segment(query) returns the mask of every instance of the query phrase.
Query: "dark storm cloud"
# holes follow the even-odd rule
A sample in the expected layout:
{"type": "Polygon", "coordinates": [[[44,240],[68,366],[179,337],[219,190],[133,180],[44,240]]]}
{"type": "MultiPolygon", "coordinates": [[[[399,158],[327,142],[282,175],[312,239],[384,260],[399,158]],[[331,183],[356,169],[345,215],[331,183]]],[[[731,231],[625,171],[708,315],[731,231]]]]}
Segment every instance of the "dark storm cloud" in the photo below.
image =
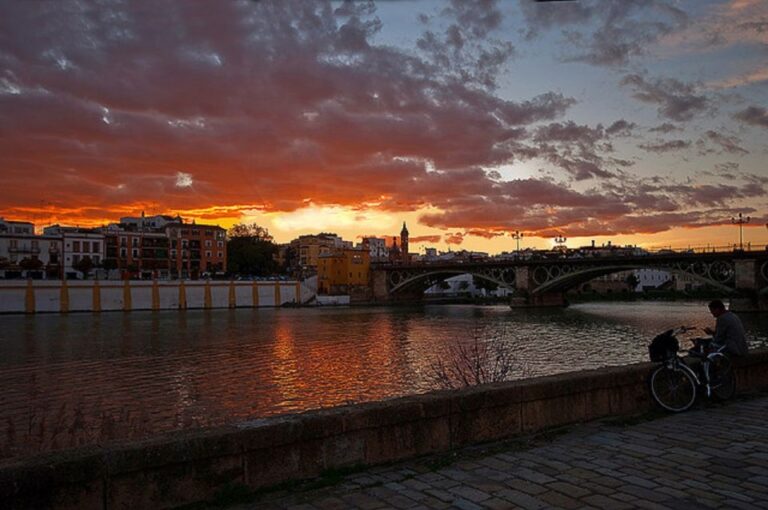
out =
{"type": "Polygon", "coordinates": [[[675,79],[665,78],[647,80],[643,76],[636,74],[630,74],[623,77],[619,84],[633,89],[632,97],[642,102],[656,105],[659,116],[668,118],[677,121],[684,121],[691,120],[694,116],[707,110],[711,102],[703,95],[697,93],[695,86],[675,79]]]}
{"type": "Polygon", "coordinates": [[[734,118],[744,123],[765,128],[768,128],[768,112],[765,108],[756,106],[751,106],[734,114],[734,118]]]}

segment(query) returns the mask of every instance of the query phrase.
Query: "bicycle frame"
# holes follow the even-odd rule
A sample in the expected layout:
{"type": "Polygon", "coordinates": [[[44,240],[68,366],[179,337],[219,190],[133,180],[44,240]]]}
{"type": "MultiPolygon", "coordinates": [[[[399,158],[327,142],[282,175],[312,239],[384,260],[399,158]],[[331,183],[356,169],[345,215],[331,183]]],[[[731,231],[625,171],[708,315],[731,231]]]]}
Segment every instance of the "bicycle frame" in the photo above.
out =
{"type": "Polygon", "coordinates": [[[712,390],[710,368],[717,357],[727,358],[724,352],[724,346],[700,359],[701,362],[703,378],[700,378],[698,374],[687,364],[681,356],[677,355],[663,362],[669,369],[679,369],[686,370],[693,378],[697,386],[705,388],[707,398],[711,398],[712,390]]]}

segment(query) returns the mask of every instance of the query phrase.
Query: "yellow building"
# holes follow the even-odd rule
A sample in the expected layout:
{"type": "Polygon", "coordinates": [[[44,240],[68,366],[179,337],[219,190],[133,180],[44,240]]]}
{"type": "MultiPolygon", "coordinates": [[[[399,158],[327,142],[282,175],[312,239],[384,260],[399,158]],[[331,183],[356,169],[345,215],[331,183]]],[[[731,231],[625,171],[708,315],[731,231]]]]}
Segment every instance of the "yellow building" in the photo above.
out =
{"type": "Polygon", "coordinates": [[[342,248],[318,256],[318,293],[329,295],[348,295],[355,296],[367,293],[370,288],[370,252],[364,249],[342,248]]]}

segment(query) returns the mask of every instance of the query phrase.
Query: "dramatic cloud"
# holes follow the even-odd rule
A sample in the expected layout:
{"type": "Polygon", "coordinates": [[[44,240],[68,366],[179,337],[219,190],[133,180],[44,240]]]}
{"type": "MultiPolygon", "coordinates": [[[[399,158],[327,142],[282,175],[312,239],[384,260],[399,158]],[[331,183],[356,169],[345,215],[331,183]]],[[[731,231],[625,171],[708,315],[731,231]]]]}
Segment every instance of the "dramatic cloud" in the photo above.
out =
{"type": "Polygon", "coordinates": [[[661,37],[686,26],[689,17],[671,1],[655,0],[585,0],[577,2],[535,2],[531,0],[521,0],[522,11],[529,26],[525,36],[532,39],[541,29],[562,28],[565,39],[574,52],[563,56],[565,61],[579,61],[600,66],[619,66],[627,64],[630,58],[647,54],[649,47],[661,37]]]}
{"type": "Polygon", "coordinates": [[[657,153],[660,153],[685,149],[689,148],[692,144],[692,142],[684,140],[672,140],[670,141],[659,141],[652,143],[639,144],[638,146],[644,150],[657,153]]]}
{"type": "MultiPolygon", "coordinates": [[[[45,195],[50,182],[58,183],[52,206],[62,211],[71,203],[90,203],[93,211],[161,204],[169,210],[188,210],[193,202],[198,208],[237,203],[264,211],[292,211],[308,203],[348,205],[378,202],[389,196],[405,210],[421,206],[408,198],[408,182],[426,178],[430,169],[461,172],[476,166],[494,166],[512,161],[527,124],[554,119],[564,113],[575,101],[553,91],[519,102],[502,99],[455,76],[459,71],[490,79],[498,67],[450,53],[445,67],[390,47],[371,45],[371,39],[382,27],[370,3],[346,3],[334,12],[330,3],[292,2],[227,2],[212,10],[207,2],[191,1],[178,5],[134,2],[106,7],[23,2],[3,4],[0,19],[0,48],[4,67],[0,99],[0,163],[3,167],[4,207],[11,211],[45,195]]],[[[492,2],[478,2],[476,13],[458,1],[449,14],[459,20],[465,43],[478,51],[485,48],[485,34],[498,25],[492,2]]]]}
{"type": "MultiPolygon", "coordinates": [[[[747,154],[750,152],[739,145],[740,142],[738,138],[734,136],[728,136],[709,130],[705,133],[704,138],[720,147],[722,151],[730,154],[743,155],[747,154]]],[[[696,143],[703,147],[704,145],[703,139],[696,143]]]]}
{"type": "MultiPolygon", "coordinates": [[[[435,9],[419,19],[405,2],[372,3],[290,0],[209,2],[194,0],[175,3],[139,2],[0,2],[0,215],[92,225],[140,211],[179,213],[201,219],[235,221],[244,213],[269,219],[271,231],[295,232],[309,225],[380,231],[402,212],[419,216],[426,231],[411,242],[454,243],[493,240],[515,229],[535,234],[564,233],[569,236],[662,231],[671,227],[716,224],[711,205],[719,207],[721,217],[745,200],[758,203],[767,184],[749,174],[750,157],[719,192],[716,175],[699,175],[699,168],[714,168],[709,152],[740,156],[755,146],[753,138],[736,139],[733,118],[700,115],[714,110],[716,92],[702,93],[689,73],[663,79],[649,78],[665,66],[635,65],[635,58],[653,51],[675,29],[692,21],[671,3],[659,0],[585,0],[577,2],[521,2],[525,27],[514,4],[491,0],[414,3],[417,9],[435,9]],[[702,133],[699,147],[706,157],[692,151],[663,169],[647,154],[690,148],[702,133]],[[681,122],[701,116],[701,124],[686,130],[668,122],[649,128],[648,105],[665,119],[681,122]],[[610,76],[615,70],[595,69],[582,63],[648,69],[638,73],[622,70],[621,89],[610,76]],[[649,133],[677,133],[671,141],[643,139],[649,133]],[[538,67],[549,58],[558,69],[538,67]],[[627,92],[643,104],[625,100],[627,92]]],[[[754,105],[734,115],[741,122],[766,128],[766,109],[754,105]]],[[[746,92],[743,104],[759,105],[761,98],[746,92]]],[[[741,28],[758,35],[760,26],[741,28]]]]}
{"type": "Polygon", "coordinates": [[[664,123],[660,125],[649,129],[648,131],[653,132],[660,132],[666,134],[675,131],[682,131],[682,128],[678,127],[671,123],[664,123]]]}
{"type": "Polygon", "coordinates": [[[620,85],[630,87],[634,91],[632,95],[637,100],[658,106],[658,115],[677,121],[685,121],[690,120],[696,115],[706,110],[710,104],[708,99],[703,95],[698,95],[694,86],[675,79],[667,78],[648,81],[643,76],[636,74],[628,74],[622,79],[620,85]]]}
{"type": "Polygon", "coordinates": [[[751,106],[738,112],[733,117],[744,123],[765,128],[768,128],[768,112],[764,107],[751,106]]]}
{"type": "MultiPolygon", "coordinates": [[[[442,11],[442,18],[448,18],[451,22],[442,35],[428,29],[417,42],[417,47],[429,55],[432,62],[444,72],[448,71],[463,82],[476,83],[490,89],[496,88],[496,78],[500,70],[511,58],[515,52],[514,46],[507,41],[489,40],[489,34],[500,27],[502,15],[497,6],[497,0],[452,0],[450,6],[442,11]]],[[[424,23],[430,25],[430,19],[424,18],[424,23]]]]}

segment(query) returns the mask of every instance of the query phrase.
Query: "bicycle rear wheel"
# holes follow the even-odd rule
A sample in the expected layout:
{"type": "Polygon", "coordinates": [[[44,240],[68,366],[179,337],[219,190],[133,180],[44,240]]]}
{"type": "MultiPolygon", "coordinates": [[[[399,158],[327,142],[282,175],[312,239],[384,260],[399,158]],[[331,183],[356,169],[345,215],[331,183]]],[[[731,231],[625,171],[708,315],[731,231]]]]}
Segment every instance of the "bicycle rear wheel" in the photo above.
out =
{"type": "Polygon", "coordinates": [[[678,366],[672,368],[662,365],[652,372],[650,379],[650,387],[652,396],[656,403],[667,411],[676,412],[681,412],[686,410],[692,406],[696,398],[696,384],[694,376],[687,367],[678,366]]]}
{"type": "Polygon", "coordinates": [[[736,381],[731,359],[723,354],[712,358],[711,365],[711,386],[712,396],[719,400],[727,400],[733,397],[736,390],[736,381]]]}

